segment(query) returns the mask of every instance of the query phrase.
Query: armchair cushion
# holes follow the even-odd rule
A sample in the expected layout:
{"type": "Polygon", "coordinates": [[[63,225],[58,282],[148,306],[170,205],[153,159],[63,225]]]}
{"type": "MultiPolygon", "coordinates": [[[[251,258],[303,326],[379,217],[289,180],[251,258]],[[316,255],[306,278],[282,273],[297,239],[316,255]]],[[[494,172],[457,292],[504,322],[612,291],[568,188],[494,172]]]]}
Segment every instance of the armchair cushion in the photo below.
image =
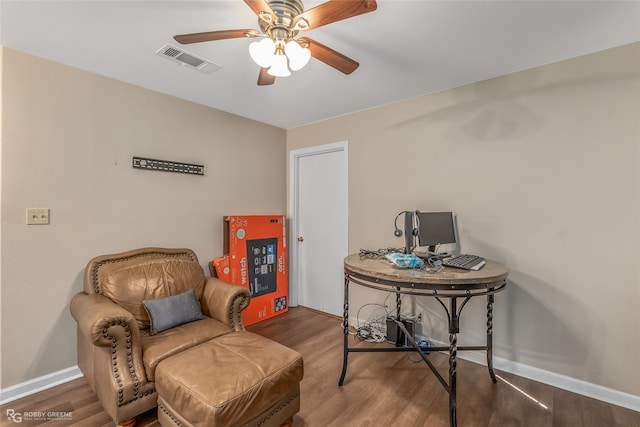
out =
{"type": "Polygon", "coordinates": [[[203,316],[199,301],[196,299],[194,291],[192,290],[180,294],[167,297],[142,301],[150,319],[150,334],[154,335],[165,330],[187,323],[202,319],[203,316]]]}
{"type": "Polygon", "coordinates": [[[149,330],[140,331],[142,347],[143,362],[146,375],[149,381],[155,381],[155,371],[158,364],[163,360],[173,356],[185,350],[231,332],[230,327],[221,322],[209,317],[205,316],[202,320],[187,323],[167,330],[155,335],[151,335],[149,330]]]}
{"type": "Polygon", "coordinates": [[[198,262],[178,259],[156,259],[141,262],[113,271],[102,281],[101,288],[102,294],[133,314],[141,328],[147,328],[151,324],[143,303],[146,300],[162,298],[183,293],[190,290],[194,290],[197,299],[201,299],[205,280],[204,273],[198,262]]]}

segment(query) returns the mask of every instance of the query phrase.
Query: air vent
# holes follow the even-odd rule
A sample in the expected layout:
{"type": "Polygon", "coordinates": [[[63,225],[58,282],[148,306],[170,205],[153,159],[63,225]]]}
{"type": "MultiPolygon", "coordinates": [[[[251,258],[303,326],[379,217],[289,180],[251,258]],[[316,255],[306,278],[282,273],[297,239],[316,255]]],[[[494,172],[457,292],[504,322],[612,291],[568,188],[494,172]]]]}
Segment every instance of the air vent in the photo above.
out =
{"type": "Polygon", "coordinates": [[[172,61],[208,74],[212,73],[220,69],[222,66],[212,62],[177,47],[167,44],[155,52],[158,55],[170,59],[172,61]]]}

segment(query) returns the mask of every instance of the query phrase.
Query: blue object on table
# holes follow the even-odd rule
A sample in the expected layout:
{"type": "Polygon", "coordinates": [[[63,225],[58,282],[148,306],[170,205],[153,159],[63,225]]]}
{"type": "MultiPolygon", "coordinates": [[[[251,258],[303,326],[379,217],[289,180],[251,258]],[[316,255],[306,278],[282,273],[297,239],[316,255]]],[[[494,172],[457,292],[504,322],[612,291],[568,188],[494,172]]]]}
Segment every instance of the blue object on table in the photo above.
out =
{"type": "Polygon", "coordinates": [[[424,261],[416,255],[412,254],[391,253],[384,256],[389,260],[397,266],[404,268],[420,268],[424,266],[424,261]]]}

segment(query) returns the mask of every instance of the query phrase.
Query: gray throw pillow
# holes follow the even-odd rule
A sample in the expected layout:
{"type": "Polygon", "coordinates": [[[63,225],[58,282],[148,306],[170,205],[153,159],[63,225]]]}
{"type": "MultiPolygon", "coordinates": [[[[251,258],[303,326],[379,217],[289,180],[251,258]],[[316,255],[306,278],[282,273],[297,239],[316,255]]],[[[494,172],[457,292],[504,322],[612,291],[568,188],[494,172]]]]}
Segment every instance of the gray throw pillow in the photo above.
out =
{"type": "Polygon", "coordinates": [[[202,320],[203,316],[200,305],[193,290],[184,293],[169,297],[142,301],[150,319],[150,334],[154,335],[165,330],[187,323],[198,320],[202,320]]]}

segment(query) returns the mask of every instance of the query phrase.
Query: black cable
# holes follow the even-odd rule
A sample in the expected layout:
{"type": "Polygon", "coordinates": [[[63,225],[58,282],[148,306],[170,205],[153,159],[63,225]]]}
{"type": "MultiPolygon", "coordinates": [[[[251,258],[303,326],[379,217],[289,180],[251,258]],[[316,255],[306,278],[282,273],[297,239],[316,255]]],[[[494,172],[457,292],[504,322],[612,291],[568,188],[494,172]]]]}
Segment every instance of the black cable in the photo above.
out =
{"type": "Polygon", "coordinates": [[[379,259],[384,258],[385,255],[392,253],[403,253],[404,250],[400,248],[383,248],[375,250],[361,249],[359,252],[361,260],[366,258],[371,259],[379,259]]]}

